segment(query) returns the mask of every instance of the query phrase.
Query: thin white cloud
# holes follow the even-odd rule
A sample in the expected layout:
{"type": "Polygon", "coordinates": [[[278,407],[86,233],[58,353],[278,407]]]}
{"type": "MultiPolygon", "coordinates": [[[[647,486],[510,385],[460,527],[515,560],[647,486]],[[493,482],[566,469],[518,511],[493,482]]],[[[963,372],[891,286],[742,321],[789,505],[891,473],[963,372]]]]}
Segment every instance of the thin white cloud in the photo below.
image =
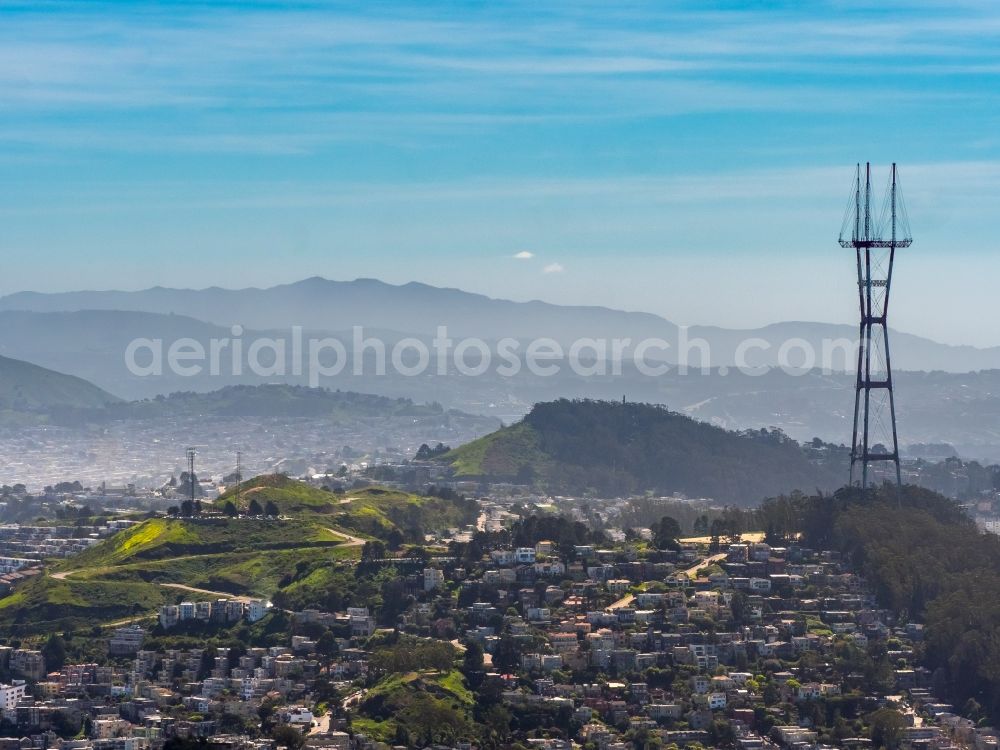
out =
{"type": "Polygon", "coordinates": [[[564,272],[565,269],[563,265],[557,262],[554,262],[547,265],[543,268],[543,273],[547,274],[560,273],[564,272]]]}
{"type": "Polygon", "coordinates": [[[534,253],[525,250],[517,253],[513,256],[516,259],[526,260],[534,258],[534,253]]]}
{"type": "MultiPolygon", "coordinates": [[[[832,95],[860,98],[858,87],[818,83],[815,94],[803,103],[800,89],[770,85],[767,77],[731,82],[726,91],[703,90],[725,72],[755,69],[808,70],[828,75],[835,63],[901,67],[922,66],[926,72],[989,74],[999,63],[990,43],[1000,29],[1000,16],[987,5],[971,5],[949,17],[921,12],[884,16],[811,18],[789,13],[686,13],[650,11],[636,16],[614,13],[601,5],[556,15],[556,19],[516,25],[486,18],[457,21],[433,13],[394,18],[307,8],[293,11],[207,11],[196,7],[183,13],[103,14],[99,22],[70,3],[57,3],[45,13],[30,13],[0,29],[0,98],[23,109],[152,106],[196,109],[204,105],[279,112],[289,101],[313,111],[373,90],[402,103],[398,110],[424,112],[429,101],[438,114],[449,114],[456,100],[476,103],[486,110],[495,102],[517,104],[516,110],[545,114],[562,104],[580,119],[608,111],[641,114],[655,102],[668,113],[738,108],[774,109],[773,97],[808,109],[832,95]],[[578,76],[565,101],[546,76],[578,76]],[[693,101],[675,103],[686,85],[693,101]],[[684,75],[698,71],[705,80],[685,80],[684,75]]],[[[502,106],[487,114],[500,115],[512,107],[502,106]]],[[[923,86],[913,93],[928,95],[923,86]]]]}

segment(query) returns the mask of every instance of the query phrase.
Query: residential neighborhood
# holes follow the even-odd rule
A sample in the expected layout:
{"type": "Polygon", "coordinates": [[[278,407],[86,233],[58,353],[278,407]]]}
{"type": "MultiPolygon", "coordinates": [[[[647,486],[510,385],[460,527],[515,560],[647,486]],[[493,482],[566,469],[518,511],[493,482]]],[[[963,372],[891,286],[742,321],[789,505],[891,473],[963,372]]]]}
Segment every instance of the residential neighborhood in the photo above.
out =
{"type": "MultiPolygon", "coordinates": [[[[413,729],[374,708],[373,699],[384,683],[386,654],[423,653],[426,644],[440,644],[446,655],[442,665],[414,663],[412,673],[431,684],[438,674],[455,674],[476,702],[459,708],[479,714],[492,709],[507,717],[499,746],[617,750],[633,747],[733,747],[741,750],[851,748],[936,750],[996,748],[997,733],[935,697],[933,675],[918,665],[924,627],[881,610],[864,578],[836,551],[736,538],[677,543],[662,551],[650,544],[650,529],[638,529],[625,541],[605,544],[541,538],[523,544],[524,520],[485,500],[481,532],[458,534],[449,554],[417,559],[364,551],[358,567],[394,571],[394,606],[289,611],[246,597],[185,600],[161,607],[155,621],[137,618],[102,635],[101,656],[90,663],[52,664],[51,640],[35,649],[0,647],[2,728],[19,750],[154,750],[186,739],[229,750],[273,746],[262,730],[286,725],[297,733],[299,746],[365,750],[411,743],[463,749],[481,747],[474,734],[408,736],[413,729]],[[266,629],[274,646],[235,641],[233,647],[180,645],[192,635],[215,645],[236,627],[266,629]]],[[[565,531],[566,519],[547,524],[565,531]]]]}

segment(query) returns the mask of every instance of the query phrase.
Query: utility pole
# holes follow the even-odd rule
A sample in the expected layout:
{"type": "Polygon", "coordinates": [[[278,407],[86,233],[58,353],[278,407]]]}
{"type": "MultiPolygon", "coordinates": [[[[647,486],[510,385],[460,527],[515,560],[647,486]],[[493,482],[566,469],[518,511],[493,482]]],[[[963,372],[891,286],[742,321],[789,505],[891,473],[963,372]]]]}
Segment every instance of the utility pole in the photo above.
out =
{"type": "Polygon", "coordinates": [[[195,475],[194,471],[196,451],[194,447],[189,447],[186,452],[188,464],[188,475],[192,513],[194,513],[195,503],[195,475]]]}
{"type": "Polygon", "coordinates": [[[241,470],[241,460],[242,452],[238,450],[236,452],[236,491],[235,489],[236,505],[239,509],[241,484],[242,477],[241,470]]]}

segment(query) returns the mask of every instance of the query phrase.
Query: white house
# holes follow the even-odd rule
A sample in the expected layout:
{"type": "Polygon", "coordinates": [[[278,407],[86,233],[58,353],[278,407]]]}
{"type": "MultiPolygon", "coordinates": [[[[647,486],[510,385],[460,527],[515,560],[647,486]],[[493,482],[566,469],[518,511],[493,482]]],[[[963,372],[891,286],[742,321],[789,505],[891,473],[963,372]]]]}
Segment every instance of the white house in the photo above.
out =
{"type": "Polygon", "coordinates": [[[0,709],[5,711],[14,709],[21,700],[25,697],[26,691],[26,683],[22,680],[14,680],[12,684],[0,684],[0,709]]]}
{"type": "Polygon", "coordinates": [[[444,583],[444,572],[435,568],[425,568],[423,572],[424,584],[424,591],[431,591],[441,587],[444,583]]]}
{"type": "Polygon", "coordinates": [[[245,616],[248,621],[252,623],[258,621],[264,617],[267,611],[268,603],[262,600],[256,599],[247,602],[245,609],[245,616]]]}
{"type": "Polygon", "coordinates": [[[314,720],[314,715],[310,710],[302,706],[290,706],[282,711],[281,716],[285,723],[297,725],[311,726],[314,720]]]}
{"type": "Polygon", "coordinates": [[[534,547],[520,547],[516,549],[515,557],[517,564],[527,564],[534,563],[536,554],[534,547]]]}
{"type": "Polygon", "coordinates": [[[726,693],[720,692],[713,692],[708,695],[708,706],[710,710],[721,710],[726,708],[727,702],[727,698],[726,693]]]}

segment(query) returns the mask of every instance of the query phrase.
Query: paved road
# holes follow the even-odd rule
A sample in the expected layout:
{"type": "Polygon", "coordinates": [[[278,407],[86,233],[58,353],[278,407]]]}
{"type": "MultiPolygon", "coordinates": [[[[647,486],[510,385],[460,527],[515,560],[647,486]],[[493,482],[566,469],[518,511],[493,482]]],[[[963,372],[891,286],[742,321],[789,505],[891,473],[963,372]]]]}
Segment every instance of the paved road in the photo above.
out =
{"type": "Polygon", "coordinates": [[[331,712],[328,712],[317,720],[315,726],[311,728],[308,734],[312,735],[327,734],[330,730],[331,719],[332,717],[331,712]]]}
{"type": "Polygon", "coordinates": [[[352,705],[359,705],[367,691],[362,689],[354,692],[344,698],[342,702],[342,706],[346,710],[350,709],[352,705]]]}
{"type": "MultiPolygon", "coordinates": [[[[699,571],[725,558],[727,553],[722,553],[710,556],[681,572],[691,578],[696,577],[699,571]]],[[[628,594],[610,605],[607,609],[614,610],[630,606],[636,597],[632,594],[628,594]]]]}
{"type": "Polygon", "coordinates": [[[114,628],[120,627],[148,620],[152,620],[157,616],[153,613],[147,613],[135,616],[103,624],[101,627],[114,628]]]}
{"type": "Polygon", "coordinates": [[[715,563],[726,558],[726,553],[720,553],[706,558],[695,565],[683,571],[688,577],[696,577],[699,571],[710,566],[715,563]]]}
{"type": "Polygon", "coordinates": [[[616,610],[622,608],[627,607],[631,605],[635,598],[633,594],[628,594],[610,605],[609,604],[608,610],[616,610]]]}

